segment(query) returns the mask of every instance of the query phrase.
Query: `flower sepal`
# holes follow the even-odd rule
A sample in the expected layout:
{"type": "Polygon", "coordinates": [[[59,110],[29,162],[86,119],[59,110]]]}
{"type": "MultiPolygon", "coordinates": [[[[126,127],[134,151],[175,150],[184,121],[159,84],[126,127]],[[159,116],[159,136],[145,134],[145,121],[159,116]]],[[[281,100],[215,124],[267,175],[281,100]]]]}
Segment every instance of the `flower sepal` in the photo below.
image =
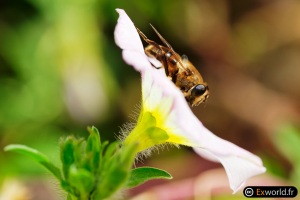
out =
{"type": "Polygon", "coordinates": [[[141,152],[151,147],[156,145],[165,143],[169,138],[169,137],[166,131],[162,129],[157,126],[157,120],[155,116],[150,112],[143,112],[143,110],[142,110],[138,120],[138,122],[136,126],[126,138],[124,142],[125,147],[126,145],[135,143],[138,145],[137,152],[135,153],[141,152]]]}

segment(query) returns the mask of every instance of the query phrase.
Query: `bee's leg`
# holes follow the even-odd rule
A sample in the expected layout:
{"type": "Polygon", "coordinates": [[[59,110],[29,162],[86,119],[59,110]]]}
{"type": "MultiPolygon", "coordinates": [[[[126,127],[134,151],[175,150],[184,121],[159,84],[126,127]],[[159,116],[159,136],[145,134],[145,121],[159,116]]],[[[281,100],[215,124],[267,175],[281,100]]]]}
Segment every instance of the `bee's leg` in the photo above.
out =
{"type": "Polygon", "coordinates": [[[159,46],[161,45],[159,45],[155,42],[147,38],[144,33],[142,33],[136,26],[136,29],[139,34],[143,39],[146,43],[147,42],[149,45],[155,46],[154,47],[161,50],[162,51],[161,47],[159,46]]]}
{"type": "MultiPolygon", "coordinates": [[[[136,29],[139,34],[144,40],[146,42],[150,45],[149,46],[145,48],[145,52],[149,57],[153,57],[162,62],[162,64],[165,70],[166,75],[169,76],[169,74],[167,62],[166,58],[163,54],[164,51],[163,50],[160,45],[159,45],[155,42],[149,39],[136,27],[136,29]]],[[[156,66],[155,68],[157,68],[156,66]]]]}
{"type": "Polygon", "coordinates": [[[168,64],[166,56],[162,56],[163,65],[165,70],[166,75],[169,77],[170,73],[169,74],[168,64]]]}

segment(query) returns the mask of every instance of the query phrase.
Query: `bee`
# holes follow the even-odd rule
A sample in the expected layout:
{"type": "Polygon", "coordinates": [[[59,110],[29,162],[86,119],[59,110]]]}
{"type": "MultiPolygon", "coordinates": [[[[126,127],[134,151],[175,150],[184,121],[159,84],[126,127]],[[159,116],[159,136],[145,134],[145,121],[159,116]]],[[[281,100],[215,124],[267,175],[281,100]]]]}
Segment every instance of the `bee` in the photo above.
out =
{"type": "MultiPolygon", "coordinates": [[[[153,41],[149,39],[137,28],[136,29],[139,34],[148,45],[145,49],[145,54],[150,58],[154,58],[158,60],[164,68],[166,76],[180,89],[184,96],[187,102],[192,106],[197,106],[201,103],[206,101],[209,95],[209,89],[207,83],[203,79],[200,73],[195,67],[188,59],[186,55],[181,56],[173,50],[171,46],[160,34],[151,24],[150,25],[155,32],[163,43],[165,45],[160,45],[153,41]]],[[[162,67],[153,66],[158,69],[162,67]]]]}

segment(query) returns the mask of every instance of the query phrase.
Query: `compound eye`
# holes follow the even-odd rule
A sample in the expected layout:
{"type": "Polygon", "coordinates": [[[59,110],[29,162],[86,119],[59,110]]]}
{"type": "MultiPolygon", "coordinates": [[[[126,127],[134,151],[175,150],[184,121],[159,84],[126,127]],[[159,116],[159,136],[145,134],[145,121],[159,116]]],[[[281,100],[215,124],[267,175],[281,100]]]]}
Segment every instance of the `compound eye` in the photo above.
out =
{"type": "Polygon", "coordinates": [[[199,96],[203,95],[206,91],[207,90],[206,86],[202,85],[203,84],[199,84],[197,85],[192,89],[191,94],[193,96],[199,96]]]}

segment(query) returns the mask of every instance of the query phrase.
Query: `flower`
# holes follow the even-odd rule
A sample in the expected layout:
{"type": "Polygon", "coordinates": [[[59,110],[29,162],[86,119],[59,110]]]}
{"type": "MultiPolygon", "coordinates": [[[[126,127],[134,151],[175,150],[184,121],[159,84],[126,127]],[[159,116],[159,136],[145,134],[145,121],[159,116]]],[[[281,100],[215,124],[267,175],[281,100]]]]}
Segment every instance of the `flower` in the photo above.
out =
{"type": "Polygon", "coordinates": [[[142,151],[159,144],[169,143],[190,146],[201,156],[212,161],[220,162],[224,167],[228,177],[230,186],[234,193],[240,189],[245,183],[248,178],[265,172],[266,170],[262,163],[261,159],[255,155],[231,143],[216,136],[207,129],[203,125],[192,112],[180,90],[163,73],[163,71],[153,68],[147,56],[145,55],[142,43],[133,23],[123,9],[116,9],[119,14],[118,22],[115,31],[115,39],[116,43],[122,50],[123,58],[127,64],[131,65],[142,74],[142,109],[136,126],[126,138],[123,144],[138,142],[139,146],[138,151],[142,151]]]}

